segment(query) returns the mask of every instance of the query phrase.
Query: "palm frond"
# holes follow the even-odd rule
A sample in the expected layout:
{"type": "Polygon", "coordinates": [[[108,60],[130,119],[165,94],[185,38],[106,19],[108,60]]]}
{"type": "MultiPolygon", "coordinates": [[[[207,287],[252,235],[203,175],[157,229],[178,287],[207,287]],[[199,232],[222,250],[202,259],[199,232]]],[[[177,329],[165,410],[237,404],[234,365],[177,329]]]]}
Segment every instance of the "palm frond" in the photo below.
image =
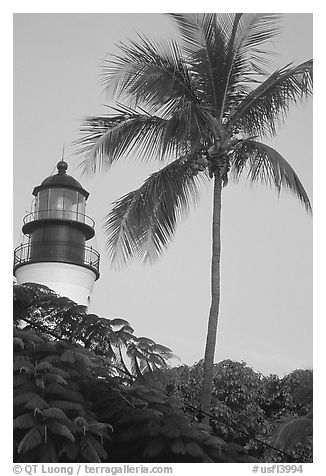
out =
{"type": "Polygon", "coordinates": [[[183,43],[183,49],[190,55],[206,47],[208,51],[216,47],[218,43],[219,48],[224,48],[227,43],[231,33],[233,24],[234,14],[226,13],[194,13],[169,13],[168,15],[174,20],[179,31],[180,36],[183,43]]]}
{"type": "Polygon", "coordinates": [[[245,83],[259,72],[262,73],[260,66],[267,63],[272,54],[266,48],[265,44],[279,32],[278,21],[280,16],[276,14],[222,14],[206,13],[204,14],[170,14],[175,21],[184,44],[195,79],[197,94],[202,100],[214,110],[217,116],[222,117],[229,108],[229,99],[233,100],[236,93],[238,99],[244,97],[241,93],[246,91],[245,83]]]}
{"type": "Polygon", "coordinates": [[[200,27],[202,42],[202,47],[192,55],[193,65],[203,84],[202,85],[206,102],[212,106],[217,117],[220,116],[223,106],[223,100],[227,82],[228,56],[228,44],[229,38],[232,34],[233,22],[233,15],[227,14],[219,14],[205,13],[207,14],[197,15],[199,27],[200,27]]]}
{"type": "Polygon", "coordinates": [[[172,155],[183,154],[189,149],[190,137],[192,144],[199,143],[202,137],[209,137],[216,133],[217,124],[213,116],[209,113],[190,101],[184,101],[168,109],[169,103],[167,103],[164,113],[165,117],[143,113],[122,105],[113,109],[120,114],[86,118],[81,130],[84,136],[75,143],[80,145],[79,153],[85,156],[80,166],[85,173],[106,170],[117,160],[132,153],[132,157],[144,161],[157,160],[161,161],[168,158],[172,155]]]}
{"type": "MultiPolygon", "coordinates": [[[[79,151],[85,158],[80,165],[85,173],[107,170],[111,166],[113,162],[133,151],[133,156],[145,161],[155,158],[156,159],[170,153],[178,146],[176,138],[171,134],[166,131],[170,125],[167,120],[159,117],[135,112],[130,113],[120,109],[118,115],[111,115],[94,117],[90,117],[85,120],[81,130],[85,136],[76,142],[82,146],[79,151]]],[[[179,130],[174,132],[180,132],[181,126],[179,130]]]]}
{"type": "Polygon", "coordinates": [[[265,71],[260,69],[261,67],[270,66],[272,54],[270,48],[266,49],[267,44],[280,32],[280,21],[281,15],[274,13],[246,13],[241,15],[235,43],[237,55],[245,61],[249,75],[251,70],[256,72],[265,73],[265,71]],[[251,65],[251,69],[247,67],[251,65]]]}
{"type": "Polygon", "coordinates": [[[171,240],[174,234],[177,222],[188,212],[190,205],[197,202],[200,179],[192,175],[189,163],[191,158],[176,160],[149,177],[140,188],[129,193],[115,202],[113,209],[107,217],[105,225],[105,230],[108,235],[107,248],[113,267],[119,267],[124,265],[135,256],[144,261],[152,262],[160,256],[171,240]]]}
{"type": "Polygon", "coordinates": [[[308,417],[302,417],[292,418],[288,420],[283,422],[278,426],[276,428],[272,436],[272,444],[278,448],[286,450],[291,450],[299,443],[305,438],[312,435],[313,426],[313,422],[312,417],[306,416],[308,417]]]}
{"type": "Polygon", "coordinates": [[[287,161],[275,150],[271,147],[263,143],[251,140],[243,140],[237,145],[233,151],[231,161],[231,174],[236,181],[239,178],[244,169],[247,169],[249,179],[254,183],[259,180],[268,185],[274,185],[279,193],[285,187],[295,195],[308,211],[311,211],[311,205],[307,194],[297,175],[287,161]]]}
{"type": "Polygon", "coordinates": [[[224,120],[226,120],[236,105],[239,104],[250,91],[258,76],[267,73],[262,67],[271,64],[270,58],[273,56],[270,49],[266,49],[266,43],[278,33],[279,29],[278,23],[279,15],[275,14],[247,14],[235,14],[233,20],[232,29],[227,44],[227,52],[224,65],[223,76],[224,80],[223,85],[223,96],[221,100],[220,113],[224,120]]]}
{"type": "Polygon", "coordinates": [[[197,94],[203,104],[208,107],[211,113],[218,117],[223,101],[223,92],[225,88],[225,68],[227,53],[227,43],[232,30],[233,15],[225,14],[206,13],[204,14],[169,14],[175,21],[184,44],[184,50],[188,56],[188,60],[191,66],[193,81],[196,85],[197,94]]]}
{"type": "Polygon", "coordinates": [[[164,105],[167,100],[183,98],[197,102],[196,92],[193,87],[187,66],[183,58],[181,50],[177,42],[173,39],[153,41],[144,36],[138,35],[138,41],[131,41],[127,44],[120,43],[119,46],[122,53],[118,55],[110,55],[110,60],[105,60],[103,69],[102,82],[108,95],[118,98],[125,97],[132,106],[140,104],[155,110],[164,105]]]}
{"type": "Polygon", "coordinates": [[[288,65],[283,68],[276,71],[255,89],[247,95],[234,111],[228,125],[230,131],[237,129],[247,134],[260,136],[275,135],[279,121],[287,116],[290,106],[299,101],[312,94],[312,59],[297,66],[288,65]]]}

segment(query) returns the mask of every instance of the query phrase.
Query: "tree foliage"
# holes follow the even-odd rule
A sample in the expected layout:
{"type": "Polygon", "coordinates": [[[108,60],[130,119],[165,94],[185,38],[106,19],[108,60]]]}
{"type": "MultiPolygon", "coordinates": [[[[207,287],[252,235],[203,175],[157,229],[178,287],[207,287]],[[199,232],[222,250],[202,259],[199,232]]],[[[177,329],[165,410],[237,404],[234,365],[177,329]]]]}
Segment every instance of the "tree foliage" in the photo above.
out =
{"type": "MultiPolygon", "coordinates": [[[[128,349],[128,338],[114,335],[127,323],[108,319],[106,323],[96,316],[85,314],[84,310],[65,298],[61,298],[45,287],[30,283],[14,287],[14,333],[13,337],[14,353],[14,460],[18,462],[238,462],[253,460],[240,445],[231,445],[213,433],[210,427],[193,421],[183,410],[181,400],[176,396],[170,396],[145,379],[160,371],[163,355],[169,353],[164,346],[155,347],[152,339],[142,339],[150,346],[146,349],[147,365],[132,375],[131,364],[127,362],[122,364],[118,357],[114,357],[114,349],[121,338],[128,349]],[[152,362],[148,348],[155,354],[160,350],[160,361],[152,362]],[[103,328],[98,324],[98,319],[105,328],[107,333],[104,338],[103,328]],[[113,326],[118,324],[119,330],[114,332],[113,326]],[[92,327],[94,331],[90,340],[89,332],[92,327]]],[[[139,340],[134,341],[129,330],[131,342],[138,348],[139,340]]],[[[138,362],[146,359],[140,356],[138,362]]]]}
{"type": "Polygon", "coordinates": [[[166,358],[172,355],[169,349],[147,338],[136,338],[129,323],[120,319],[108,319],[86,314],[84,309],[66,298],[61,298],[44,286],[29,283],[14,287],[14,424],[14,460],[20,462],[238,462],[259,460],[274,461],[285,461],[284,456],[264,446],[265,441],[300,461],[312,461],[312,370],[297,370],[280,379],[277,375],[263,376],[242,363],[227,360],[215,365],[210,425],[203,425],[199,405],[203,366],[202,361],[191,367],[168,368],[166,358]]]}
{"type": "MultiPolygon", "coordinates": [[[[311,370],[295,370],[282,378],[273,374],[266,376],[254,371],[243,362],[236,362],[229,360],[225,360],[214,365],[214,373],[212,399],[210,411],[211,417],[210,422],[217,436],[230,443],[236,443],[244,447],[254,456],[266,461],[285,461],[284,456],[267,447],[265,442],[288,453],[290,457],[307,462],[312,461],[312,415],[313,375],[311,370]]],[[[198,411],[200,399],[201,385],[203,377],[203,362],[201,361],[191,366],[182,366],[161,371],[157,376],[156,385],[171,395],[178,396],[184,403],[184,411],[195,421],[200,421],[203,415],[198,411]]]]}
{"type": "Polygon", "coordinates": [[[47,287],[32,283],[27,283],[23,285],[14,287],[14,319],[17,325],[20,321],[26,325],[41,332],[51,340],[56,339],[63,339],[73,344],[77,343],[95,354],[99,357],[103,356],[110,361],[112,369],[128,377],[142,373],[144,369],[151,371],[166,367],[169,360],[174,356],[169,348],[156,343],[152,340],[144,337],[138,337],[134,335],[134,330],[126,320],[120,318],[110,319],[100,317],[94,314],[88,314],[84,306],[78,305],[66,297],[59,296],[47,287]],[[126,361],[126,356],[130,364],[127,368],[126,361]]]}

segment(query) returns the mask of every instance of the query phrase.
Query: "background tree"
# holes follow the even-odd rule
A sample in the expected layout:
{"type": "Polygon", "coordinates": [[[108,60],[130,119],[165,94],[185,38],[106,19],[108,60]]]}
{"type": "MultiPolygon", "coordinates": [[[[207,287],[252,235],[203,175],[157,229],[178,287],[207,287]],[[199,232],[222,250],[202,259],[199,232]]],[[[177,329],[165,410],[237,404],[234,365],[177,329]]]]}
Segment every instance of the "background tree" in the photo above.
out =
{"type": "MultiPolygon", "coordinates": [[[[231,444],[236,443],[249,450],[251,455],[267,462],[274,461],[293,461],[312,462],[312,407],[313,397],[312,370],[296,370],[281,378],[276,375],[265,376],[249,367],[243,362],[236,362],[229,360],[225,360],[214,365],[212,399],[212,412],[211,424],[216,435],[231,444]],[[287,452],[289,457],[284,460],[284,456],[267,447],[264,443],[270,444],[287,452]]],[[[160,371],[157,375],[156,386],[171,395],[177,396],[184,404],[184,411],[194,421],[201,421],[201,416],[198,410],[204,370],[203,360],[191,366],[185,366],[160,371]]],[[[156,373],[150,377],[152,381],[156,373]]]]}
{"type": "Polygon", "coordinates": [[[120,52],[105,63],[103,81],[109,94],[125,104],[118,103],[111,115],[88,118],[83,125],[82,152],[87,154],[82,164],[86,173],[108,168],[115,161],[126,155],[161,163],[166,159],[169,163],[150,176],[140,188],[117,200],[107,218],[106,225],[108,251],[115,266],[125,264],[133,257],[152,262],[161,254],[173,237],[178,221],[198,199],[200,183],[210,178],[214,182],[212,230],[211,300],[205,354],[201,405],[204,413],[210,410],[213,379],[213,368],[220,299],[220,232],[222,187],[227,185],[229,174],[236,181],[245,170],[249,179],[275,186],[279,194],[283,188],[289,189],[310,212],[311,207],[308,197],[297,175],[287,161],[275,150],[259,140],[276,134],[279,122],[286,117],[291,105],[312,93],[312,60],[296,66],[291,64],[272,72],[267,44],[278,32],[278,14],[171,14],[179,34],[179,40],[153,41],[139,35],[139,41],[120,45],[120,52]]]}

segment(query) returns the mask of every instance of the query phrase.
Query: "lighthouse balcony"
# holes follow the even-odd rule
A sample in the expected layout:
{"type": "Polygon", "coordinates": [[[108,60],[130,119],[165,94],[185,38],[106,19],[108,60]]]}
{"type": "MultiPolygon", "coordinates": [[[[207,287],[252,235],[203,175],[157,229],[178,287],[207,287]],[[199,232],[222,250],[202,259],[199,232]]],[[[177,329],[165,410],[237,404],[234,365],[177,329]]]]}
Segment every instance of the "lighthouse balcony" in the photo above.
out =
{"type": "Polygon", "coordinates": [[[14,254],[14,274],[18,267],[28,264],[42,262],[59,262],[73,264],[85,267],[92,270],[95,274],[97,280],[99,276],[99,267],[100,255],[92,246],[79,245],[67,242],[57,241],[44,243],[45,242],[39,242],[22,244],[15,249],[14,254]]]}
{"type": "Polygon", "coordinates": [[[49,221],[69,224],[81,229],[84,233],[87,240],[91,238],[95,235],[95,229],[94,231],[95,224],[94,220],[88,216],[82,213],[76,211],[63,209],[47,209],[45,210],[40,210],[32,212],[26,215],[23,220],[23,226],[22,230],[24,234],[29,234],[43,223],[49,221]]]}

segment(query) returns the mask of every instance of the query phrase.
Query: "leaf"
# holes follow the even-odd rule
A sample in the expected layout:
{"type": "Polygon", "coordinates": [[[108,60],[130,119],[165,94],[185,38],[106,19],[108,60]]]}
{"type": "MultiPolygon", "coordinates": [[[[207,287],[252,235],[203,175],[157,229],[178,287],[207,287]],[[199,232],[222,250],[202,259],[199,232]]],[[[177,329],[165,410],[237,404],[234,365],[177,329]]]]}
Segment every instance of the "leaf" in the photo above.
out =
{"type": "Polygon", "coordinates": [[[43,409],[48,408],[49,405],[48,404],[45,400],[38,395],[37,395],[27,400],[25,407],[26,409],[30,409],[33,410],[38,409],[43,409]]]}
{"type": "Polygon", "coordinates": [[[215,447],[216,448],[220,448],[224,446],[225,446],[225,441],[220,438],[216,436],[212,436],[207,440],[206,440],[205,444],[209,446],[215,447]]]}
{"type": "Polygon", "coordinates": [[[123,319],[119,318],[115,318],[115,319],[110,320],[110,325],[113,326],[130,326],[129,322],[123,319]]]}
{"type": "Polygon", "coordinates": [[[132,334],[134,333],[134,329],[129,325],[125,325],[115,333],[119,336],[125,334],[126,334],[127,338],[130,338],[131,336],[127,334],[132,334]]]}
{"type": "Polygon", "coordinates": [[[38,346],[38,351],[43,352],[50,352],[52,353],[58,351],[59,347],[60,349],[62,345],[62,342],[58,343],[59,342],[44,342],[38,346]]]}
{"type": "Polygon", "coordinates": [[[143,453],[143,455],[146,459],[150,459],[156,456],[163,450],[165,445],[164,443],[164,439],[161,437],[155,437],[146,448],[143,453]]]}
{"type": "Polygon", "coordinates": [[[64,446],[63,444],[59,452],[59,457],[66,455],[69,460],[71,461],[75,461],[79,452],[79,444],[70,442],[65,442],[64,446]]]}
{"type": "Polygon", "coordinates": [[[13,419],[13,428],[15,429],[30,428],[34,426],[35,425],[35,421],[32,414],[30,413],[26,413],[24,414],[19,416],[13,419]]]}
{"type": "Polygon", "coordinates": [[[94,367],[95,364],[92,361],[88,356],[79,352],[75,354],[76,360],[83,363],[84,366],[89,367],[94,367]]]}
{"type": "MultiPolygon", "coordinates": [[[[51,374],[53,373],[59,375],[63,378],[65,379],[69,379],[70,376],[69,373],[60,368],[56,367],[53,367],[51,370],[51,374]]],[[[58,361],[58,358],[57,359],[58,361]]]]}
{"type": "Polygon", "coordinates": [[[34,369],[34,364],[27,359],[25,356],[23,360],[21,360],[15,361],[13,365],[13,370],[16,371],[18,370],[20,372],[24,371],[28,373],[30,369],[31,370],[34,369]]]}
{"type": "Polygon", "coordinates": [[[46,357],[45,357],[40,361],[43,362],[50,362],[48,363],[52,364],[58,361],[59,359],[60,358],[56,355],[50,355],[46,357]]]}
{"type": "Polygon", "coordinates": [[[39,397],[39,395],[34,392],[23,392],[14,397],[13,402],[14,405],[19,405],[25,403],[30,400],[39,397]]]}
{"type": "Polygon", "coordinates": [[[25,453],[31,449],[41,445],[43,440],[41,435],[38,429],[34,427],[26,433],[22,440],[20,442],[18,448],[18,454],[25,453]]]}
{"type": "Polygon", "coordinates": [[[48,408],[44,410],[43,411],[42,413],[44,417],[54,419],[62,420],[66,420],[67,418],[66,414],[61,410],[62,409],[51,407],[53,408],[48,408]]]}
{"type": "Polygon", "coordinates": [[[28,375],[24,374],[14,374],[13,377],[13,385],[14,387],[18,387],[23,385],[30,381],[30,377],[28,375]]]}
{"type": "Polygon", "coordinates": [[[23,350],[24,348],[24,344],[23,340],[17,337],[14,337],[13,340],[13,345],[19,347],[23,350]]]}
{"type": "Polygon", "coordinates": [[[51,401],[50,404],[52,407],[56,407],[60,409],[69,411],[70,410],[75,410],[83,414],[85,413],[83,408],[81,404],[73,402],[68,401],[64,401],[54,400],[55,401],[51,401]]]}
{"type": "Polygon", "coordinates": [[[55,374],[57,373],[51,373],[53,372],[45,374],[44,379],[46,383],[56,383],[60,385],[67,385],[67,380],[66,380],[60,375],[55,374]]]}
{"type": "Polygon", "coordinates": [[[160,368],[161,366],[166,367],[167,365],[167,364],[165,360],[165,355],[164,357],[158,354],[152,352],[148,354],[147,359],[148,361],[153,363],[159,366],[160,368]]]}
{"type": "Polygon", "coordinates": [[[155,344],[156,343],[152,340],[148,338],[144,337],[139,337],[135,338],[135,339],[138,344],[146,344],[150,346],[154,346],[155,344]]]}
{"type": "Polygon", "coordinates": [[[75,354],[74,352],[69,349],[67,349],[61,354],[60,359],[61,361],[70,363],[74,363],[76,359],[75,354]]]}
{"type": "Polygon", "coordinates": [[[36,365],[35,367],[35,371],[39,371],[48,370],[52,369],[53,367],[50,363],[43,360],[43,361],[36,365]]]}
{"type": "Polygon", "coordinates": [[[165,436],[170,439],[172,438],[176,438],[180,436],[180,429],[171,422],[164,422],[161,429],[161,433],[165,436]]]}
{"type": "Polygon", "coordinates": [[[93,441],[87,436],[81,438],[80,442],[80,446],[81,452],[83,456],[87,462],[96,463],[101,463],[101,460],[98,453],[96,448],[94,447],[93,442],[93,441]]]}
{"type": "Polygon", "coordinates": [[[79,416],[74,419],[74,424],[75,422],[77,426],[82,428],[82,430],[90,428],[88,423],[83,417],[79,416]]]}
{"type": "Polygon", "coordinates": [[[204,453],[202,449],[197,443],[193,442],[188,442],[190,443],[187,443],[185,448],[186,452],[195,458],[203,457],[204,455],[204,453]]]}
{"type": "Polygon", "coordinates": [[[92,422],[89,426],[90,431],[95,433],[98,435],[100,434],[101,436],[108,437],[108,435],[107,433],[109,429],[111,433],[112,431],[113,433],[113,429],[112,425],[105,423],[99,422],[95,421],[97,422],[92,422]]]}
{"type": "Polygon", "coordinates": [[[51,430],[51,432],[57,435],[63,436],[72,442],[76,441],[73,435],[69,429],[68,430],[67,426],[54,420],[49,420],[47,424],[49,429],[51,430]]]}
{"type": "Polygon", "coordinates": [[[79,391],[74,391],[56,383],[51,383],[45,386],[44,393],[48,395],[52,395],[61,397],[66,400],[71,400],[72,402],[83,403],[84,399],[82,395],[79,391]]]}
{"type": "Polygon", "coordinates": [[[60,462],[58,458],[54,444],[51,442],[46,443],[48,444],[43,445],[43,446],[40,452],[38,462],[49,463],[58,463],[60,462]]]}
{"type": "Polygon", "coordinates": [[[100,460],[106,459],[108,455],[102,444],[92,435],[88,433],[85,437],[82,437],[87,441],[87,445],[91,445],[94,450],[97,453],[100,460]]]}
{"type": "Polygon", "coordinates": [[[156,344],[155,342],[154,350],[159,353],[162,354],[171,354],[172,352],[172,350],[171,349],[160,344],[156,344]]]}

